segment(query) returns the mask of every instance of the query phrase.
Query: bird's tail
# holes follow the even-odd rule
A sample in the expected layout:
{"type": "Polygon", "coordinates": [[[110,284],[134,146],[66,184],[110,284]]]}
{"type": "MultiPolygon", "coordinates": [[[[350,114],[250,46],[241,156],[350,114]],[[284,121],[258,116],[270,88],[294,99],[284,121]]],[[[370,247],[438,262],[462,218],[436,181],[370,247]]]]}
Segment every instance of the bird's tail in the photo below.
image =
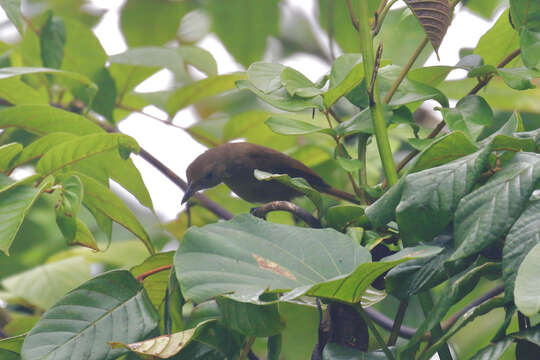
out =
{"type": "Polygon", "coordinates": [[[356,197],[355,195],[332,187],[328,187],[326,188],[319,189],[319,190],[327,194],[331,195],[340,199],[348,201],[356,204],[360,204],[360,202],[356,197]]]}

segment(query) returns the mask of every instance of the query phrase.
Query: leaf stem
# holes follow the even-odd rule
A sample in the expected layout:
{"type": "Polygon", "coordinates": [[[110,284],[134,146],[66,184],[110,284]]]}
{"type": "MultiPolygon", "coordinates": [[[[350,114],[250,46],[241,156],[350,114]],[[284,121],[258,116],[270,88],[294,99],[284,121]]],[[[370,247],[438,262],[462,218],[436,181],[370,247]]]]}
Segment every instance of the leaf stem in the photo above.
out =
{"type": "Polygon", "coordinates": [[[375,337],[379,345],[384,352],[387,358],[391,360],[395,360],[395,358],[391,351],[389,349],[384,340],[376,328],[371,320],[366,314],[364,310],[361,306],[356,307],[356,308],[360,315],[363,319],[367,325],[368,327],[375,337]]]}
{"type": "MultiPolygon", "coordinates": [[[[426,292],[419,293],[418,296],[421,306],[425,316],[427,317],[428,315],[433,309],[434,304],[431,295],[429,291],[424,291],[426,292]]],[[[442,360],[452,360],[452,358],[448,344],[444,344],[438,351],[439,357],[442,360]]],[[[433,328],[431,332],[432,337],[432,341],[437,339],[441,337],[443,333],[443,331],[440,324],[436,324],[433,328]]]]}
{"type": "Polygon", "coordinates": [[[397,340],[399,333],[400,328],[404,318],[408,304],[408,300],[401,300],[399,304],[398,310],[395,318],[394,323],[388,342],[388,346],[394,346],[397,340]]]}
{"type": "MultiPolygon", "coordinates": [[[[377,85],[375,82],[371,96],[373,102],[370,106],[378,149],[386,179],[388,184],[391,186],[398,182],[398,178],[388,136],[387,130],[377,85]]],[[[371,29],[369,25],[369,18],[367,1],[361,1],[358,3],[359,9],[359,17],[357,21],[350,0],[346,0],[351,18],[358,26],[359,39],[361,44],[363,62],[366,79],[366,83],[370,85],[372,76],[376,76],[373,72],[375,61],[375,57],[371,29]]]]}
{"type": "Polygon", "coordinates": [[[238,356],[238,360],[245,360],[247,356],[251,349],[251,347],[253,344],[255,340],[255,337],[252,336],[247,339],[246,342],[243,347],[239,357],[238,356]]]}

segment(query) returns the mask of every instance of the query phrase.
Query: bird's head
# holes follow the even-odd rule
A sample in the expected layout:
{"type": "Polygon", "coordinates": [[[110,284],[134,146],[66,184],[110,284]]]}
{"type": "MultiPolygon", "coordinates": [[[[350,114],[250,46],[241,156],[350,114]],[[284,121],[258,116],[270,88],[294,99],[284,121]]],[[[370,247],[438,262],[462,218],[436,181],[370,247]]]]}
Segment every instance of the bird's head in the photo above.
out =
{"type": "Polygon", "coordinates": [[[185,202],[198,191],[216,186],[222,182],[225,171],[225,167],[226,163],[220,154],[210,149],[195,159],[188,167],[186,172],[188,183],[188,187],[182,200],[182,204],[185,202]]]}

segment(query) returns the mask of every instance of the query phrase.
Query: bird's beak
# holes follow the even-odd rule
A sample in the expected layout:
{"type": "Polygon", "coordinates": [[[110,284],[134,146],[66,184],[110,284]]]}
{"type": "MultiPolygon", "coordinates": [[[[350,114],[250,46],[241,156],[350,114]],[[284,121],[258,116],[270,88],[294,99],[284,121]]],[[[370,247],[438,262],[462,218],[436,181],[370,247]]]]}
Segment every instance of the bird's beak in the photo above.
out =
{"type": "Polygon", "coordinates": [[[195,190],[193,184],[189,184],[187,189],[186,190],[182,199],[181,204],[183,204],[193,196],[196,191],[195,190]]]}

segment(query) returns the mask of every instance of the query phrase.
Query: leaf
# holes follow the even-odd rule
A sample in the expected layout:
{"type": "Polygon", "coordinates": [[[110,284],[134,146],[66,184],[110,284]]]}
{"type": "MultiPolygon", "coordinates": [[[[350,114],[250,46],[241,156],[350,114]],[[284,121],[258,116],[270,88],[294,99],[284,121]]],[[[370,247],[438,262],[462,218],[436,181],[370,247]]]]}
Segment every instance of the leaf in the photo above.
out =
{"type": "Polygon", "coordinates": [[[36,171],[44,176],[58,172],[67,170],[79,162],[110,151],[117,151],[121,154],[126,151],[128,152],[139,152],[138,144],[131,137],[121,134],[92,134],[76,138],[73,140],[62,143],[52,148],[43,155],[36,165],[36,171]]]}
{"type": "Polygon", "coordinates": [[[16,353],[19,354],[22,347],[23,342],[26,335],[27,334],[25,334],[2,339],[0,341],[0,349],[11,351],[16,353]]]}
{"type": "MultiPolygon", "coordinates": [[[[152,255],[154,252],[153,246],[148,234],[128,207],[111,191],[105,186],[90,177],[83,174],[77,173],[83,183],[84,191],[84,203],[94,215],[99,214],[118,223],[128,230],[140,239],[152,255]]],[[[106,229],[103,230],[107,233],[106,229]]]]}
{"type": "Polygon", "coordinates": [[[150,68],[156,67],[159,68],[166,68],[173,72],[177,79],[185,80],[189,79],[185,69],[183,57],[178,49],[161,47],[154,46],[156,47],[143,47],[131,48],[122,53],[108,57],[111,63],[129,65],[140,66],[150,68]]]}
{"type": "MultiPolygon", "coordinates": [[[[170,268],[165,269],[149,276],[145,277],[143,284],[150,299],[155,308],[159,309],[164,301],[169,281],[170,268]]],[[[135,277],[156,269],[159,269],[167,266],[172,267],[173,258],[174,252],[159,253],[146,258],[143,263],[140,264],[133,267],[130,271],[135,277]]]]}
{"type": "Polygon", "coordinates": [[[324,95],[324,103],[327,108],[331,106],[342,96],[346,95],[358,85],[361,83],[364,78],[364,74],[363,63],[356,63],[343,79],[338,79],[342,77],[340,73],[341,71],[340,67],[347,67],[349,59],[344,57],[348,54],[346,54],[336,60],[333,65],[331,72],[331,87],[324,95]],[[333,85],[332,79],[336,79],[333,81],[338,83],[333,85]]]}
{"type": "Polygon", "coordinates": [[[76,245],[86,247],[95,251],[99,251],[100,250],[96,241],[92,233],[89,229],[86,224],[79,219],[76,219],[76,230],[74,238],[70,242],[68,239],[68,246],[72,246],[76,245]]]}
{"type": "MultiPolygon", "coordinates": [[[[509,20],[509,13],[507,9],[499,17],[494,25],[481,37],[476,46],[473,53],[481,56],[485,64],[496,66],[513,51],[519,48],[519,40],[518,33],[513,28],[509,20]],[[497,46],[492,45],[497,42],[497,46]]],[[[510,62],[511,66],[513,66],[514,62],[510,62]]]]}
{"type": "Polygon", "coordinates": [[[8,277],[2,280],[2,285],[10,294],[23,299],[30,304],[44,310],[48,309],[56,303],[63,295],[91,278],[90,269],[90,264],[82,257],[76,256],[38,266],[23,272],[8,277]]]}
{"type": "Polygon", "coordinates": [[[75,135],[64,132],[54,132],[43,136],[37,139],[28,145],[23,149],[21,153],[14,161],[11,165],[11,168],[15,168],[36,159],[40,158],[47,151],[53,147],[64,142],[72,140],[77,136],[75,135]]]}
{"type": "Polygon", "coordinates": [[[470,360],[496,360],[501,358],[501,357],[512,343],[514,341],[510,338],[505,338],[505,339],[489,345],[482,349],[477,352],[470,360]]]}
{"type": "Polygon", "coordinates": [[[462,131],[455,131],[437,139],[421,152],[415,159],[409,171],[411,173],[428,169],[433,167],[442,165],[471,154],[478,150],[476,146],[468,139],[462,131]]]}
{"type": "Polygon", "coordinates": [[[24,23],[21,12],[21,0],[0,0],[0,6],[2,7],[11,23],[15,26],[19,33],[19,34],[24,35],[24,23]]]}
{"type": "Polygon", "coordinates": [[[540,245],[536,244],[528,253],[524,258],[519,267],[515,280],[514,297],[517,308],[526,316],[532,316],[540,311],[540,304],[539,299],[540,289],[538,286],[538,280],[540,252],[540,245]]]}
{"type": "Polygon", "coordinates": [[[8,143],[10,144],[0,145],[0,173],[2,173],[9,168],[10,164],[15,157],[20,154],[23,149],[22,145],[18,143],[8,143]]]}
{"type": "Polygon", "coordinates": [[[40,41],[41,57],[44,67],[58,69],[61,67],[64,54],[64,48],[66,41],[66,29],[63,21],[59,18],[53,16],[52,12],[50,12],[44,26],[41,28],[40,41]]]}
{"type": "Polygon", "coordinates": [[[111,350],[107,341],[129,343],[143,339],[152,333],[158,324],[159,316],[153,307],[141,284],[133,278],[129,271],[117,270],[102,274],[90,280],[67,294],[44,314],[36,325],[28,334],[24,342],[21,355],[24,360],[31,360],[76,357],[92,360],[108,360],[113,359],[126,352],[121,350],[111,350]],[[109,296],[114,293],[114,297],[109,296]]]}
{"type": "Polygon", "coordinates": [[[285,319],[281,317],[278,311],[278,304],[272,303],[263,305],[259,304],[244,303],[236,301],[225,296],[219,296],[216,300],[222,315],[221,322],[229,328],[247,336],[262,337],[274,336],[280,333],[284,330],[286,323],[285,319]]]}
{"type": "Polygon", "coordinates": [[[451,307],[474,289],[481,277],[500,272],[500,265],[495,263],[485,263],[469,270],[460,276],[448,282],[444,289],[440,293],[439,299],[428,314],[423,322],[417,329],[416,333],[409,341],[406,346],[400,349],[401,358],[410,358],[415,352],[425,332],[430,330],[439,323],[451,307]]]}
{"type": "Polygon", "coordinates": [[[303,110],[316,108],[321,110],[324,109],[322,98],[320,95],[312,98],[304,98],[296,96],[294,97],[290,96],[283,87],[271,92],[265,93],[256,88],[251,82],[242,80],[236,82],[237,88],[242,90],[245,89],[249,90],[266,102],[279,109],[287,111],[294,111],[294,112],[303,110]]]}
{"type": "Polygon", "coordinates": [[[174,39],[176,35],[181,19],[195,6],[190,2],[172,2],[168,1],[150,2],[146,0],[128,0],[122,7],[120,21],[120,27],[127,43],[130,48],[141,46],[161,46],[174,39]]]}
{"type": "Polygon", "coordinates": [[[349,159],[342,157],[337,157],[336,159],[338,163],[341,168],[348,172],[354,172],[359,170],[363,168],[364,166],[363,162],[361,160],[355,159],[349,159]]]}
{"type": "Polygon", "coordinates": [[[174,115],[178,111],[188,106],[206,98],[211,97],[230,90],[234,89],[236,80],[241,80],[246,78],[246,75],[243,71],[231,74],[207,77],[207,78],[197,81],[175,90],[172,93],[167,101],[165,108],[170,115],[174,115]]]}
{"type": "Polygon", "coordinates": [[[513,23],[517,30],[528,29],[539,31],[540,29],[540,4],[533,0],[510,0],[510,12],[513,23]]]}
{"type": "Polygon", "coordinates": [[[280,64],[263,62],[253,62],[247,70],[247,79],[258,89],[264,93],[269,93],[277,90],[282,87],[281,78],[281,73],[286,67],[280,64]]]}
{"type": "Polygon", "coordinates": [[[314,133],[320,133],[333,134],[334,132],[332,129],[324,128],[317,126],[307,122],[294,119],[288,118],[281,116],[270,116],[264,123],[274,132],[278,134],[285,135],[302,135],[314,133]]]}
{"type": "Polygon", "coordinates": [[[207,327],[215,321],[209,320],[200,323],[194,328],[189,329],[176,333],[168,335],[164,335],[154,338],[135,343],[127,344],[119,342],[109,342],[112,349],[120,349],[124,348],[144,356],[151,356],[152,358],[167,359],[179,353],[183,349],[192,341],[196,341],[197,336],[202,332],[203,328],[207,327]]]}
{"type": "Polygon", "coordinates": [[[201,228],[191,227],[183,237],[174,259],[175,270],[185,298],[198,303],[222,294],[234,293],[234,299],[258,302],[259,292],[266,291],[297,289],[296,296],[306,292],[314,284],[350,273],[359,265],[370,260],[369,252],[355,243],[347,236],[331,229],[312,229],[269,223],[249,215],[240,215],[229,221],[207,225],[201,228]]]}
{"type": "Polygon", "coordinates": [[[540,66],[540,26],[537,31],[533,31],[525,29],[520,32],[520,46],[521,52],[520,54],[524,64],[531,69],[538,69],[540,66]]]}
{"type": "Polygon", "coordinates": [[[113,114],[116,106],[117,90],[116,84],[109,71],[107,68],[103,68],[94,75],[93,79],[98,87],[98,90],[92,103],[92,109],[106,118],[110,122],[114,122],[114,118],[113,114]]]}
{"type": "Polygon", "coordinates": [[[477,95],[468,95],[460,100],[453,109],[445,108],[441,108],[440,110],[447,125],[453,131],[458,130],[468,135],[471,140],[476,140],[485,126],[491,125],[493,118],[493,112],[487,102],[481,97],[477,95]]]}
{"type": "Polygon", "coordinates": [[[434,49],[437,52],[444,36],[450,24],[451,10],[447,0],[405,0],[409,8],[411,9],[422,26],[434,49]]]}
{"type": "Polygon", "coordinates": [[[267,40],[269,36],[277,36],[279,31],[279,0],[268,0],[261,3],[255,3],[249,0],[230,0],[226,2],[220,1],[211,1],[207,3],[206,7],[212,19],[212,28],[225,47],[235,60],[246,67],[262,58],[265,52],[267,44],[267,40]],[[233,27],[229,26],[233,23],[237,25],[233,27]]]}
{"type": "Polygon", "coordinates": [[[522,213],[534,189],[540,175],[540,155],[522,152],[517,154],[481,187],[470,193],[461,200],[456,211],[454,229],[456,251],[448,261],[453,261],[479,252],[501,237],[513,224],[522,213]]]}
{"type": "Polygon", "coordinates": [[[503,277],[505,288],[505,296],[511,299],[514,295],[514,286],[518,270],[525,258],[536,245],[540,243],[540,219],[538,215],[540,212],[540,200],[534,193],[525,209],[510,229],[506,237],[503,249],[502,266],[503,264],[503,277]]]}
{"type": "Polygon", "coordinates": [[[80,115],[53,107],[46,105],[21,105],[0,110],[0,128],[16,127],[37,135],[44,135],[56,132],[64,132],[79,135],[85,135],[99,132],[104,133],[104,130],[97,125],[80,115]]]}
{"type": "Polygon", "coordinates": [[[333,228],[339,231],[344,231],[347,227],[356,225],[364,221],[364,208],[360,206],[350,205],[337,205],[331,207],[326,210],[325,218],[328,226],[333,228]]]}
{"type": "MultiPolygon", "coordinates": [[[[348,346],[341,345],[335,342],[330,342],[324,347],[322,355],[322,360],[345,360],[349,359],[362,360],[386,360],[387,356],[383,350],[378,350],[367,352],[360,351],[348,346]]],[[[390,351],[394,354],[396,348],[390,347],[390,351]]]]}
{"type": "Polygon", "coordinates": [[[86,86],[91,94],[97,92],[97,87],[88,77],[76,72],[67,71],[48,68],[40,67],[5,67],[0,69],[0,84],[5,79],[24,75],[37,74],[47,74],[56,75],[76,82],[86,86]]]}
{"type": "Polygon", "coordinates": [[[324,93],[324,91],[318,88],[306,77],[301,73],[296,70],[289,67],[286,67],[281,73],[280,79],[282,84],[286,89],[290,96],[296,96],[307,98],[313,97],[324,93]]]}
{"type": "Polygon", "coordinates": [[[273,174],[263,171],[256,169],[254,173],[255,178],[260,181],[277,181],[291,188],[292,188],[305,195],[311,200],[316,207],[320,214],[323,209],[323,202],[322,198],[320,194],[317,190],[313,189],[305,179],[301,178],[292,178],[285,174],[273,174]]]}
{"type": "MultiPolygon", "coordinates": [[[[70,242],[74,241],[77,233],[78,223],[77,218],[78,212],[81,206],[83,194],[83,189],[81,181],[77,176],[71,175],[62,181],[60,191],[60,201],[55,205],[56,217],[56,221],[64,237],[70,242]]],[[[81,224],[81,236],[84,236],[82,232],[84,231],[83,224],[81,224]]],[[[90,232],[87,230],[84,234],[88,234],[90,232]]]]}
{"type": "Polygon", "coordinates": [[[180,54],[186,63],[191,65],[203,72],[208,76],[214,76],[218,75],[217,63],[211,53],[199,47],[195,46],[180,46],[177,50],[180,54]]]}
{"type": "Polygon", "coordinates": [[[452,220],[455,212],[461,199],[471,191],[480,177],[487,164],[491,149],[487,148],[444,165],[439,166],[411,174],[406,176],[399,204],[396,209],[396,220],[399,226],[401,236],[405,244],[411,245],[420,242],[429,242],[447,226],[452,220]]]}
{"type": "Polygon", "coordinates": [[[498,69],[497,72],[502,78],[507,85],[512,88],[518,90],[524,90],[531,89],[537,87],[530,81],[534,79],[540,78],[540,71],[532,69],[522,68],[512,68],[498,69]]]}
{"type": "MultiPolygon", "coordinates": [[[[444,66],[429,66],[413,69],[407,73],[407,77],[412,80],[431,86],[436,87],[445,80],[447,76],[455,67],[450,66],[444,66]]],[[[461,58],[460,63],[462,59],[461,58]]]]}
{"type": "Polygon", "coordinates": [[[9,249],[24,219],[39,196],[44,190],[51,186],[54,182],[52,178],[47,177],[41,181],[37,187],[27,185],[25,179],[18,182],[17,185],[13,185],[8,189],[0,192],[0,250],[8,255],[9,249]]]}

